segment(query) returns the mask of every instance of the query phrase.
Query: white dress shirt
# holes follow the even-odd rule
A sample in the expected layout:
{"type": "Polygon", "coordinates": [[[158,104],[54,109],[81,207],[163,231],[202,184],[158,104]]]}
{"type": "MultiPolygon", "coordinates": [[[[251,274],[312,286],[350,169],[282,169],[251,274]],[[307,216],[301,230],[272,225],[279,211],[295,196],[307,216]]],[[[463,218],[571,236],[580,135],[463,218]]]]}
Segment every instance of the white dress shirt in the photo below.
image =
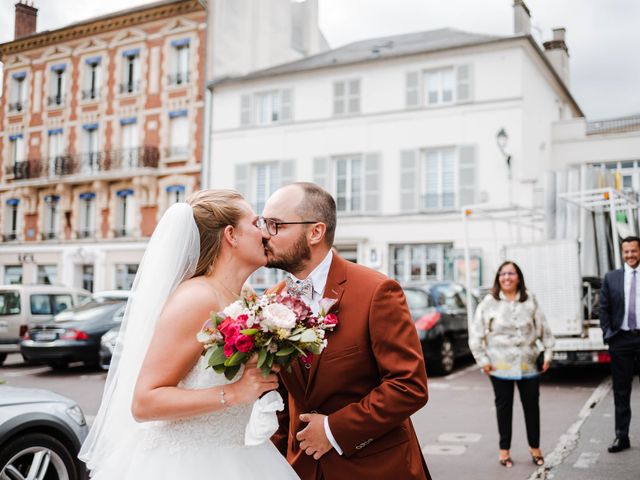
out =
{"type": "MultiPolygon", "coordinates": [[[[310,307],[315,314],[318,314],[320,300],[322,299],[328,276],[333,257],[333,253],[330,249],[326,256],[320,264],[311,272],[307,278],[311,278],[313,289],[311,298],[305,295],[301,297],[310,307]]],[[[324,427],[325,433],[329,441],[338,454],[343,455],[342,450],[337,443],[331,432],[328,421],[328,416],[324,417],[324,427]]],[[[294,281],[302,281],[306,279],[297,279],[294,275],[289,274],[294,281]]]]}
{"type": "Polygon", "coordinates": [[[640,326],[640,311],[639,313],[640,305],[640,266],[633,270],[626,262],[624,265],[624,288],[625,308],[625,312],[621,328],[623,330],[629,330],[628,321],[629,301],[629,297],[633,272],[636,271],[636,318],[637,326],[640,326]]]}

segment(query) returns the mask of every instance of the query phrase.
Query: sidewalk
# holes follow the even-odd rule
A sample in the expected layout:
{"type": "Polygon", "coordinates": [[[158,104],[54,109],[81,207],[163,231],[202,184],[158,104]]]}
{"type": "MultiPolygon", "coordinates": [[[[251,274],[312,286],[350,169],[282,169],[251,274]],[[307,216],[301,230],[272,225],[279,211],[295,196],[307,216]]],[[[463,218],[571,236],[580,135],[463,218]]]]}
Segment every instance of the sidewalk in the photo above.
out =
{"type": "Polygon", "coordinates": [[[637,480],[640,476],[640,384],[635,376],[631,400],[632,418],[630,429],[631,449],[614,454],[608,453],[607,448],[614,438],[614,413],[613,392],[611,388],[610,379],[595,392],[590,403],[597,401],[595,406],[586,405],[581,413],[581,417],[559,442],[548,462],[550,468],[538,470],[530,479],[559,480],[601,480],[605,479],[626,480],[637,480]]]}

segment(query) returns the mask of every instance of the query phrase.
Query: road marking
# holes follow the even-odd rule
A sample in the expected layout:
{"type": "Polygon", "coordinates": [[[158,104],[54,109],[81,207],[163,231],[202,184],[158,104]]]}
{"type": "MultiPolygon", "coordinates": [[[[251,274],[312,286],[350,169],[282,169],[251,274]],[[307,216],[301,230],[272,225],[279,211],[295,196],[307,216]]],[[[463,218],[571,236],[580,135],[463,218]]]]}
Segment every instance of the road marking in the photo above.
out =
{"type": "Polygon", "coordinates": [[[545,465],[540,467],[530,476],[528,480],[545,480],[553,478],[553,474],[550,470],[561,464],[563,460],[569,456],[577,446],[578,442],[580,429],[586,420],[591,414],[596,405],[608,394],[612,387],[612,383],[610,377],[606,377],[600,384],[585,403],[579,413],[578,418],[560,438],[553,451],[545,458],[545,465]]]}
{"type": "Polygon", "coordinates": [[[474,443],[479,442],[483,435],[476,433],[442,433],[438,438],[438,442],[445,443],[454,443],[458,442],[463,443],[474,443]]]}
{"type": "Polygon", "coordinates": [[[466,446],[462,445],[430,445],[428,446],[424,446],[422,450],[425,455],[460,455],[464,454],[466,450],[466,446]]]}
{"type": "Polygon", "coordinates": [[[575,468],[586,469],[591,468],[596,463],[601,453],[591,452],[584,452],[580,454],[578,459],[573,466],[575,468]]]}
{"type": "Polygon", "coordinates": [[[25,370],[15,371],[6,372],[2,373],[2,376],[12,378],[25,376],[42,373],[50,371],[50,367],[41,367],[35,368],[25,370]]]}

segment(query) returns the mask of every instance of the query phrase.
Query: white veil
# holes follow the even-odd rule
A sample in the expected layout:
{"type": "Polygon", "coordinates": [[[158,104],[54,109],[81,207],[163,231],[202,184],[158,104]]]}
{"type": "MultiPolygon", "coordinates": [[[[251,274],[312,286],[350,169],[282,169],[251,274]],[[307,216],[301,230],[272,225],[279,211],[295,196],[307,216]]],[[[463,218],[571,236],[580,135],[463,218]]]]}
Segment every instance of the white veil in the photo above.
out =
{"type": "Polygon", "coordinates": [[[101,405],[90,432],[79,453],[79,458],[85,462],[89,470],[98,470],[102,462],[106,462],[125,436],[132,433],[138,426],[131,413],[132,397],[137,378],[158,318],[168,298],[181,282],[193,276],[198,262],[200,246],[198,229],[194,219],[192,207],[185,203],[176,203],[167,210],[158,224],[148,244],[136,276],[126,308],[105,386],[101,405]]]}

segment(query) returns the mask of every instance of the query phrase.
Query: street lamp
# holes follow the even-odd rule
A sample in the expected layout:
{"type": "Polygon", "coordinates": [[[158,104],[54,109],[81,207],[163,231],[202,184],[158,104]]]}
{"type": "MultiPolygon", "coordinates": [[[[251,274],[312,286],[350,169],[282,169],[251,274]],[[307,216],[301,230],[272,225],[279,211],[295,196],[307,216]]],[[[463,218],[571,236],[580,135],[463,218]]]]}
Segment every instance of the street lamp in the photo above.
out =
{"type": "Polygon", "coordinates": [[[508,175],[509,197],[509,205],[511,205],[513,196],[512,191],[512,177],[511,160],[511,156],[506,149],[508,141],[508,136],[504,128],[500,128],[496,135],[496,141],[499,148],[506,162],[508,175]]]}

